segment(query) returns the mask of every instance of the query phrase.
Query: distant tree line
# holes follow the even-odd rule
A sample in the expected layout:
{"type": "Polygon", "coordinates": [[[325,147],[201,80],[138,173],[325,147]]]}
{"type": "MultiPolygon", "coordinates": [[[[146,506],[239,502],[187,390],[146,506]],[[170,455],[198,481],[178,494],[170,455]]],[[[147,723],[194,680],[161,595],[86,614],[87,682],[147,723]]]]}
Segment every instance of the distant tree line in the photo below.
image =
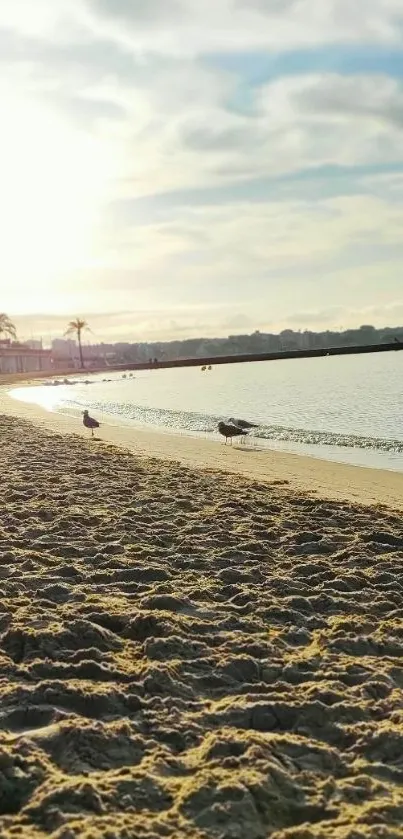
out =
{"type": "Polygon", "coordinates": [[[257,330],[251,334],[231,335],[225,338],[198,338],[165,342],[99,344],[88,349],[89,353],[114,354],[116,363],[131,363],[146,362],[150,359],[167,360],[181,359],[191,357],[205,357],[249,353],[260,353],[360,345],[392,342],[396,339],[403,340],[403,327],[387,327],[378,329],[371,325],[363,325],[358,328],[341,331],[328,330],[320,332],[287,329],[277,334],[261,332],[257,330]]]}

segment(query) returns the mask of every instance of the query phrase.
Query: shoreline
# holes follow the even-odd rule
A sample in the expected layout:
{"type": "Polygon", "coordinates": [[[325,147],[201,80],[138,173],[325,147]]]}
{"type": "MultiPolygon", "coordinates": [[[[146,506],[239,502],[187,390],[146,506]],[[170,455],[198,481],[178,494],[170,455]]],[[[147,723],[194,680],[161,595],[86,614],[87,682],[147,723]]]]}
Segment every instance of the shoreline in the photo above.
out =
{"type": "MultiPolygon", "coordinates": [[[[103,424],[93,445],[111,443],[140,457],[153,458],[163,461],[176,461],[192,468],[235,474],[252,481],[279,482],[295,490],[334,500],[344,500],[366,505],[385,505],[394,509],[403,510],[403,473],[362,466],[355,466],[277,450],[260,450],[256,448],[224,445],[217,441],[154,430],[148,430],[125,426],[103,424]]],[[[0,413],[25,419],[47,430],[69,435],[89,436],[78,418],[49,411],[37,405],[15,399],[3,388],[1,395],[0,413]]]]}

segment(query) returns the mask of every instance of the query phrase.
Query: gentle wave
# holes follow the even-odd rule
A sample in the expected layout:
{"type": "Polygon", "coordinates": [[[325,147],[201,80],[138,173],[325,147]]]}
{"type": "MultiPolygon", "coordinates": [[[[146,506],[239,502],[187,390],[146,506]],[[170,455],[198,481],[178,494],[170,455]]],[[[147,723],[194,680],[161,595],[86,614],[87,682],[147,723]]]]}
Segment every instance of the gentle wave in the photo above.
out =
{"type": "Polygon", "coordinates": [[[387,452],[403,453],[403,440],[386,439],[350,434],[338,434],[334,432],[306,430],[307,429],[295,429],[279,426],[270,426],[257,429],[257,433],[253,435],[263,439],[281,441],[293,442],[314,445],[322,445],[341,447],[366,449],[387,452]]]}
{"type": "MultiPolygon", "coordinates": [[[[204,415],[199,413],[175,411],[167,409],[148,408],[130,403],[121,403],[93,400],[89,403],[85,400],[65,400],[64,407],[75,409],[90,405],[93,410],[100,411],[118,419],[143,426],[149,426],[176,431],[190,432],[195,434],[206,433],[217,433],[217,423],[224,417],[204,415]]],[[[316,446],[329,446],[403,454],[403,440],[392,439],[298,428],[293,428],[281,425],[269,424],[252,429],[249,436],[261,440],[277,442],[286,442],[316,446]]]]}

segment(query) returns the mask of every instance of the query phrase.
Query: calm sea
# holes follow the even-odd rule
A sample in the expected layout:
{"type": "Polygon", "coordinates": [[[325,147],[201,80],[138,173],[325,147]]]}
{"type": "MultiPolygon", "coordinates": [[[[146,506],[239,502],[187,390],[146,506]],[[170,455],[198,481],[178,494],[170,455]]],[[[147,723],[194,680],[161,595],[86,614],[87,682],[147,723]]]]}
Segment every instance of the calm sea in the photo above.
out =
{"type": "Polygon", "coordinates": [[[274,448],[354,464],[403,471],[403,352],[387,354],[280,361],[217,366],[210,371],[202,372],[200,368],[188,368],[139,372],[130,377],[114,373],[106,383],[105,376],[91,376],[91,385],[77,380],[73,386],[41,386],[11,391],[14,397],[39,404],[51,410],[76,415],[87,407],[101,422],[159,429],[189,435],[216,437],[216,424],[221,418],[240,417],[260,424],[251,435],[249,446],[274,448]]]}

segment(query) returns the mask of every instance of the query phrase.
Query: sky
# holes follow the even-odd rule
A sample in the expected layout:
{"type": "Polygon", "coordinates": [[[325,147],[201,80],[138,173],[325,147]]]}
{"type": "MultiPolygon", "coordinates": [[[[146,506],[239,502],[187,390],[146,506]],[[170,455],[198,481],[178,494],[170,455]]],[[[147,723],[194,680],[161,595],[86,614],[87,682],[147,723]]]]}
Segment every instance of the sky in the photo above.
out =
{"type": "Polygon", "coordinates": [[[164,340],[265,330],[346,328],[368,322],[377,325],[403,325],[403,8],[399,0],[178,0],[14,0],[0,9],[0,226],[0,309],[14,318],[21,337],[59,337],[71,316],[86,316],[97,340],[164,340]]]}

